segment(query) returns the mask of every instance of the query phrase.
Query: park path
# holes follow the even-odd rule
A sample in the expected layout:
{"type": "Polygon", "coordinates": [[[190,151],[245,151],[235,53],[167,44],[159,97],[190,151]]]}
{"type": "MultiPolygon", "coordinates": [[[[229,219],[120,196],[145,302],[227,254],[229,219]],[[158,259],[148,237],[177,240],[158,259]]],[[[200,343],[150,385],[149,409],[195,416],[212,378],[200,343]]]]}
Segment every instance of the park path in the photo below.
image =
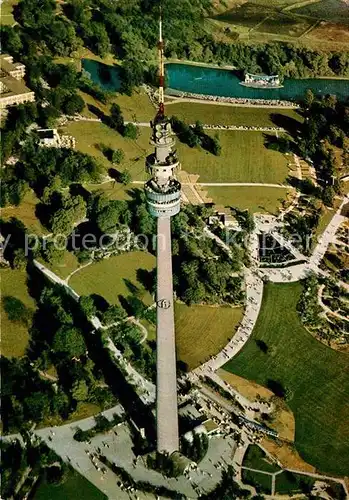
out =
{"type": "MultiPolygon", "coordinates": [[[[255,126],[231,125],[202,124],[202,128],[206,130],[220,130],[241,131],[245,131],[252,132],[250,131],[263,132],[285,132],[285,129],[281,127],[255,126]]],[[[95,118],[79,115],[77,116],[71,116],[67,117],[68,121],[73,121],[78,122],[82,121],[100,123],[103,121],[99,118],[95,118]]],[[[133,121],[129,121],[125,120],[124,125],[131,124],[139,127],[146,128],[152,127],[150,121],[144,122],[133,121]]],[[[193,122],[190,126],[194,127],[195,125],[193,122]]]]}
{"type": "MultiPolygon", "coordinates": [[[[146,404],[152,404],[155,400],[155,385],[144,377],[136,370],[135,370],[130,363],[125,360],[120,350],[118,350],[110,337],[107,337],[107,346],[117,363],[120,364],[127,374],[128,381],[137,388],[140,399],[146,404]]],[[[51,281],[64,287],[68,294],[78,303],[80,297],[71,286],[41,263],[34,259],[34,265],[51,281]]],[[[104,328],[98,317],[95,316],[88,319],[96,331],[104,328]]]]}
{"type": "MultiPolygon", "coordinates": [[[[194,182],[196,183],[183,182],[182,185],[187,186],[194,186],[196,185],[200,186],[217,187],[268,187],[293,190],[296,189],[289,185],[270,183],[262,183],[240,182],[231,182],[233,183],[225,182],[194,182]]],[[[136,184],[143,185],[145,181],[132,181],[132,184],[136,184]]]]}
{"type": "Polygon", "coordinates": [[[341,214],[343,208],[345,204],[349,202],[349,197],[345,196],[335,214],[329,223],[319,239],[317,244],[310,258],[309,264],[314,271],[319,265],[326,252],[329,245],[332,242],[339,227],[347,218],[341,214]]]}
{"type": "Polygon", "coordinates": [[[234,107],[257,108],[268,108],[293,109],[297,109],[298,107],[297,105],[285,104],[278,104],[274,101],[273,104],[261,103],[253,102],[255,103],[243,102],[232,102],[213,100],[206,99],[202,98],[180,97],[181,96],[165,95],[174,101],[166,103],[166,106],[170,106],[172,104],[183,102],[199,103],[206,104],[225,106],[234,107]]]}
{"type": "Polygon", "coordinates": [[[332,310],[324,303],[322,298],[325,285],[323,284],[319,287],[318,292],[318,302],[324,311],[326,315],[329,314],[336,317],[341,320],[349,322],[349,318],[342,315],[337,312],[332,310]]]}

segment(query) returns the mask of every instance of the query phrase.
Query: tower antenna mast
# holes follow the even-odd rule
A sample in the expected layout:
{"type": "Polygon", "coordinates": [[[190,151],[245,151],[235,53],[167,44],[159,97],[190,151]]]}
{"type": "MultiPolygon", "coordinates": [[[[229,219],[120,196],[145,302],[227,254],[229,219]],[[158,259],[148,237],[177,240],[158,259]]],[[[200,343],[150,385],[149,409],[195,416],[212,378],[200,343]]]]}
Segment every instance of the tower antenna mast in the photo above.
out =
{"type": "Polygon", "coordinates": [[[158,114],[164,116],[164,79],[165,81],[164,72],[164,44],[162,34],[162,7],[160,4],[159,25],[159,35],[158,48],[159,70],[159,110],[158,114]]]}

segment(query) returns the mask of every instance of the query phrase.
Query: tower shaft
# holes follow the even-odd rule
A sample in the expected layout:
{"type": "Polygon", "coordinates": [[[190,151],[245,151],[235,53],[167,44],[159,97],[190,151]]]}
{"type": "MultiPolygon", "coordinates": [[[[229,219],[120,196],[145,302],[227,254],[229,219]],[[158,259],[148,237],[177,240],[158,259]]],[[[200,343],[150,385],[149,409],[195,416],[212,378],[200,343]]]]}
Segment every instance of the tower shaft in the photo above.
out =
{"type": "Polygon", "coordinates": [[[171,234],[171,216],[178,214],[180,210],[181,192],[181,185],[175,177],[175,173],[179,166],[176,153],[173,149],[175,142],[170,121],[164,114],[164,48],[162,36],[162,21],[160,12],[158,48],[159,52],[159,109],[152,125],[152,138],[151,142],[155,147],[155,151],[147,157],[146,168],[151,177],[145,184],[145,191],[149,213],[157,218],[157,348],[157,399],[156,410],[157,432],[157,452],[170,454],[179,449],[178,412],[177,397],[176,362],[172,269],[171,234]]]}
{"type": "Polygon", "coordinates": [[[157,429],[157,451],[170,453],[179,449],[178,419],[177,396],[175,339],[172,272],[171,235],[170,216],[157,219],[157,335],[157,405],[156,409],[157,429]]]}

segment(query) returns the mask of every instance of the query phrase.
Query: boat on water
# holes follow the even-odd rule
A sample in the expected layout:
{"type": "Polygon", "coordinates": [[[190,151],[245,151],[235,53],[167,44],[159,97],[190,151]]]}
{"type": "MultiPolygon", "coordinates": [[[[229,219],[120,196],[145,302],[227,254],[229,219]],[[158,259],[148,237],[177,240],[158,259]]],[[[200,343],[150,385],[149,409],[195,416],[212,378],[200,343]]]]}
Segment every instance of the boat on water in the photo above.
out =
{"type": "Polygon", "coordinates": [[[257,75],[245,72],[245,81],[240,82],[240,86],[241,85],[248,87],[266,89],[271,89],[284,88],[280,81],[279,75],[257,75]]]}

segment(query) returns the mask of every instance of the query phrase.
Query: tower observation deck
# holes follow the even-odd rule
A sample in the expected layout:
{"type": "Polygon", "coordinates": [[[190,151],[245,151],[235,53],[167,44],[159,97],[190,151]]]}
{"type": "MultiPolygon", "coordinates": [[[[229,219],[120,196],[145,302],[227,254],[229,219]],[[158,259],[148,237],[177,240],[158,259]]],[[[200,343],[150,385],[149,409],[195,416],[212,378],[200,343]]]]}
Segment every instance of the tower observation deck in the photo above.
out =
{"type": "Polygon", "coordinates": [[[179,449],[177,386],[173,294],[171,238],[171,227],[170,218],[180,212],[181,186],[174,175],[180,166],[174,148],[175,142],[170,121],[164,114],[164,64],[161,15],[160,17],[159,28],[159,108],[154,120],[151,124],[152,130],[151,142],[154,146],[155,151],[146,158],[146,171],[151,177],[145,184],[145,191],[149,213],[157,219],[157,332],[156,336],[157,348],[157,401],[156,405],[157,447],[157,452],[170,454],[179,449]]]}

